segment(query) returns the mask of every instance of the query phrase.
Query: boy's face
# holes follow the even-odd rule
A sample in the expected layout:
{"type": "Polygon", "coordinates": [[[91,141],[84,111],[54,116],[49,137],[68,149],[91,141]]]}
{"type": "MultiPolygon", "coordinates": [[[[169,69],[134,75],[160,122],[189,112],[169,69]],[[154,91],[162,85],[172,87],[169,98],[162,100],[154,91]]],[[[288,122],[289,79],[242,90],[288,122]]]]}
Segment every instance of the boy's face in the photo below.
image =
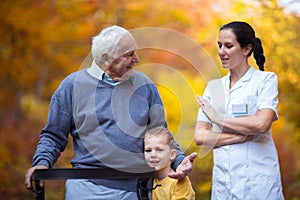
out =
{"type": "Polygon", "coordinates": [[[171,149],[169,145],[167,144],[167,140],[165,136],[146,136],[144,142],[145,149],[144,151],[145,159],[147,163],[150,167],[154,167],[156,171],[158,171],[166,168],[170,169],[171,162],[176,156],[176,151],[175,149],[171,149]]]}

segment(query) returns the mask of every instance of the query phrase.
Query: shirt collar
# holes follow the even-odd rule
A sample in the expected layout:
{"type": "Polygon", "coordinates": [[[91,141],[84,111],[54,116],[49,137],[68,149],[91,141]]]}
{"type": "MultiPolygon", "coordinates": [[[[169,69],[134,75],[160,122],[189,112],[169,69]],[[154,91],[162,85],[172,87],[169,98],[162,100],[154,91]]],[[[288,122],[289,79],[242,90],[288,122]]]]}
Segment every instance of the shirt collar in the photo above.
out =
{"type": "Polygon", "coordinates": [[[250,66],[250,67],[247,72],[246,72],[242,78],[242,80],[243,82],[248,81],[250,80],[254,71],[255,70],[253,66],[250,66]]]}
{"type": "MultiPolygon", "coordinates": [[[[250,67],[247,71],[241,78],[238,82],[238,86],[240,83],[242,83],[250,80],[254,71],[255,70],[253,66],[250,66],[250,67]]],[[[224,78],[225,83],[224,86],[225,84],[225,88],[229,88],[230,78],[230,71],[226,76],[225,80],[224,78]]],[[[237,84],[236,86],[233,88],[237,87],[237,84]]]]}
{"type": "MultiPolygon", "coordinates": [[[[112,85],[117,85],[127,81],[128,80],[116,82],[112,83],[112,81],[110,77],[96,64],[95,60],[94,59],[91,65],[87,70],[88,73],[92,76],[98,79],[99,80],[101,80],[107,82],[112,85]],[[109,77],[109,80],[107,80],[108,78],[106,77],[109,77]]],[[[128,79],[131,81],[132,83],[134,80],[134,76],[128,79]]]]}
{"type": "Polygon", "coordinates": [[[87,70],[88,73],[92,76],[98,79],[99,80],[103,80],[104,76],[104,72],[105,73],[100,67],[99,68],[95,61],[94,59],[91,65],[87,70]]]}

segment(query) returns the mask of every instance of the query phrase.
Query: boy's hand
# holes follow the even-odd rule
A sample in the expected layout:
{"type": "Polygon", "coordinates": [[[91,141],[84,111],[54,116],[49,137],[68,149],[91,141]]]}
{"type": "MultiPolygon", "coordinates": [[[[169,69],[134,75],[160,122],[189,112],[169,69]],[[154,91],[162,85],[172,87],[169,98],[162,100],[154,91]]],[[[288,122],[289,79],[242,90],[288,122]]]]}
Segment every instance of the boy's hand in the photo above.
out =
{"type": "Polygon", "coordinates": [[[193,162],[196,157],[197,157],[197,153],[195,152],[185,157],[185,158],[177,168],[176,171],[177,172],[169,173],[168,176],[175,179],[182,179],[186,177],[189,173],[191,173],[193,166],[193,162]]]}

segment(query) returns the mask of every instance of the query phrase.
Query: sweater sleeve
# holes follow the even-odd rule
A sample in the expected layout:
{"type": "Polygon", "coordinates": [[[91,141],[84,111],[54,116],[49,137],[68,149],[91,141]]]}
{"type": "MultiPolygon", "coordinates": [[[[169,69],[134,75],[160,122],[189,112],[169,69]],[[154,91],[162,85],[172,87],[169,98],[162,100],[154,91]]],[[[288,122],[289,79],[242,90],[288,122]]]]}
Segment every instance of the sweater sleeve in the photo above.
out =
{"type": "Polygon", "coordinates": [[[60,154],[65,148],[68,142],[68,136],[73,126],[72,107],[72,85],[69,79],[65,79],[60,85],[53,95],[51,100],[47,123],[41,131],[40,135],[40,139],[34,156],[33,157],[33,166],[40,165],[44,165],[50,168],[52,167],[60,155],[60,154]]]}

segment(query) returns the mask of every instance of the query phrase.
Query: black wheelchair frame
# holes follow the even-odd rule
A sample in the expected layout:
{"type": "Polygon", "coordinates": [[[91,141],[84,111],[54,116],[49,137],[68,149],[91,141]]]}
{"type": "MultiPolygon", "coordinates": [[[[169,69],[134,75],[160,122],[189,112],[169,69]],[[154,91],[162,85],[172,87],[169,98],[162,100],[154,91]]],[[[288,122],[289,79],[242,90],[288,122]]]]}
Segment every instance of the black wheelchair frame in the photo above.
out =
{"type": "Polygon", "coordinates": [[[152,185],[149,190],[149,183],[150,180],[155,177],[155,173],[154,168],[145,172],[140,172],[139,173],[140,169],[130,169],[131,173],[121,169],[113,169],[109,168],[105,169],[98,169],[92,168],[86,169],[64,168],[52,168],[50,169],[43,169],[35,170],[31,178],[32,182],[34,182],[34,186],[27,189],[32,191],[35,197],[35,200],[45,200],[45,186],[40,188],[39,181],[42,180],[55,180],[78,179],[98,179],[109,178],[113,179],[134,178],[138,178],[137,189],[137,196],[139,200],[149,200],[148,195],[150,190],[151,193],[152,185]]]}

